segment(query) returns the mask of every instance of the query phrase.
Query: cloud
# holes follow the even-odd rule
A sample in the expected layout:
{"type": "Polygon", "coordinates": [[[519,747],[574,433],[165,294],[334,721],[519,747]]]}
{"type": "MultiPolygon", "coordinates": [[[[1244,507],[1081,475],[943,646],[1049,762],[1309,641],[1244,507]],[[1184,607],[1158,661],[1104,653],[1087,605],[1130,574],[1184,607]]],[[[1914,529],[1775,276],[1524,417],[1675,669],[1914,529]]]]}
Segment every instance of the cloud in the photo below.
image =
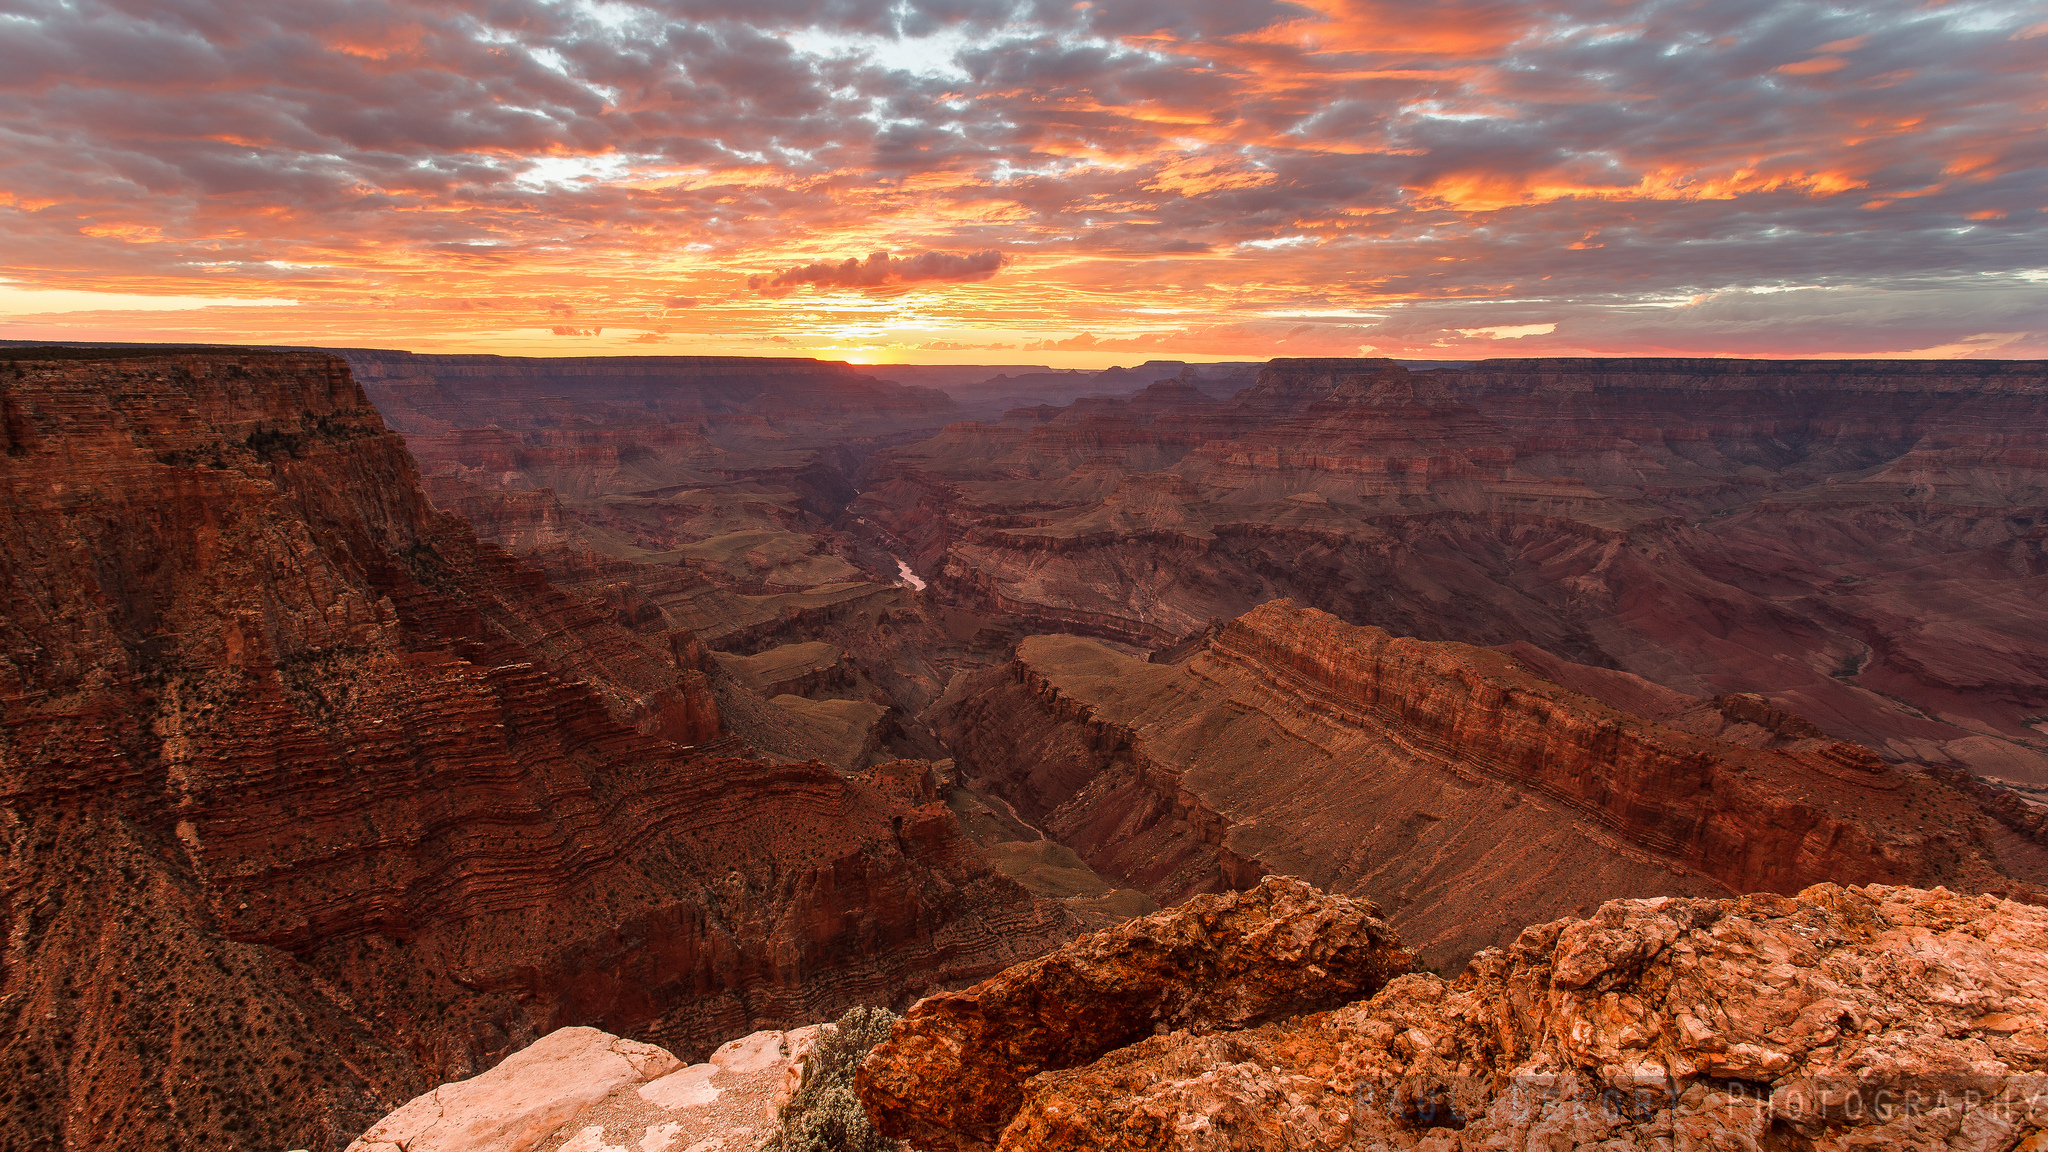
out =
{"type": "Polygon", "coordinates": [[[1456,329],[1461,334],[1468,337],[1481,337],[1497,340],[1526,338],[1531,336],[1548,335],[1556,330],[1557,324],[1553,322],[1543,323],[1456,329]]]}
{"type": "Polygon", "coordinates": [[[1520,352],[1874,353],[1995,347],[1998,355],[2048,355],[2035,285],[2018,278],[2048,245],[2048,174],[2039,122],[2041,22],[2025,6],[1885,0],[1844,7],[1815,0],[1450,0],[1422,6],[1391,0],[1145,0],[1081,6],[984,0],[563,0],[478,3],[18,0],[0,37],[0,241],[13,293],[49,303],[47,316],[0,308],[8,334],[103,340],[150,335],[488,350],[560,348],[550,333],[669,326],[672,350],[742,352],[772,339],[819,356],[874,344],[1034,345],[1073,364],[1118,353],[1280,355],[1300,347],[1425,352],[1449,341],[1513,338],[1520,352]],[[293,308],[193,308],[196,301],[298,301],[293,308]],[[1514,336],[1537,315],[1557,328],[1514,336]]]}
{"type": "Polygon", "coordinates": [[[840,263],[815,263],[789,269],[770,278],[754,278],[749,285],[775,289],[810,285],[819,287],[870,288],[885,284],[924,281],[967,282],[985,280],[995,275],[1008,261],[999,250],[991,249],[957,254],[928,250],[905,259],[894,258],[886,251],[873,252],[865,261],[851,257],[840,263]]]}
{"type": "Polygon", "coordinates": [[[1086,332],[1066,339],[1033,341],[1022,345],[1025,351],[1183,353],[1266,358],[1277,356],[1353,356],[1370,354],[1377,349],[1365,340],[1367,329],[1354,325],[1286,323],[1252,323],[1196,326],[1104,338],[1086,332]]]}

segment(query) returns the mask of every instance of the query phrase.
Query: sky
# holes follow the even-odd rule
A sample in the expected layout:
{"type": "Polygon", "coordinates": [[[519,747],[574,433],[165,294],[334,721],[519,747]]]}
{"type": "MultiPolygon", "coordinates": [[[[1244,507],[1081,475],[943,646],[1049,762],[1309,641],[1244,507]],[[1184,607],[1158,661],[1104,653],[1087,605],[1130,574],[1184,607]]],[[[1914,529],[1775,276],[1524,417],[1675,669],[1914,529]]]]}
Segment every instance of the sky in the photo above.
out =
{"type": "Polygon", "coordinates": [[[1086,368],[1145,360],[1381,355],[1434,359],[1545,355],[2048,357],[2048,1],[1562,0],[1295,0],[564,0],[0,0],[0,338],[296,343],[540,355],[699,354],[810,355],[868,363],[1024,363],[1086,368]]]}

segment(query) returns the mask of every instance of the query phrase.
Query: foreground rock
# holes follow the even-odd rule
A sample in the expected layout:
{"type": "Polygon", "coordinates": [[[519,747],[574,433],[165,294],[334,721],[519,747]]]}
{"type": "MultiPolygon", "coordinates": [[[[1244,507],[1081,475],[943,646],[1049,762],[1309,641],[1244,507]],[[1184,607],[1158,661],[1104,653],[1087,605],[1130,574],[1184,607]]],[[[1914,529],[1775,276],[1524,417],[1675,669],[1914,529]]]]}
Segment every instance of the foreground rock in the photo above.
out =
{"type": "Polygon", "coordinates": [[[670,1054],[654,1046],[617,1038],[594,1028],[572,1027],[553,1032],[478,1077],[442,1086],[414,1100],[374,1126],[350,1147],[357,1152],[451,1152],[488,1148],[519,1152],[536,1147],[581,1111],[623,1085],[644,1083],[677,1070],[681,1064],[670,1054]]]}
{"type": "Polygon", "coordinates": [[[916,1005],[862,1065],[856,1089],[879,1131],[929,1151],[986,1146],[1016,1110],[1026,1079],[1043,1070],[1073,1067],[1159,1031],[1236,1029],[1369,994],[1411,964],[1371,905],[1321,894],[1296,879],[1269,878],[1248,892],[1197,897],[1181,907],[1092,934],[967,990],[930,997],[916,1005]]]}
{"type": "Polygon", "coordinates": [[[566,1028],[547,1035],[480,1076],[434,1089],[381,1120],[349,1147],[349,1152],[597,1152],[630,1148],[642,1152],[734,1152],[759,1146],[773,1129],[777,1111],[795,1089],[805,1058],[825,1024],[788,1031],[762,1030],[719,1047],[707,1062],[685,1067],[666,1051],[585,1027],[566,1028]]]}
{"type": "MultiPolygon", "coordinates": [[[[1529,927],[1510,948],[1485,951],[1455,983],[1422,973],[1398,977],[1367,1001],[1251,1029],[1218,1033],[1193,1028],[1145,1038],[1086,1065],[1032,1076],[995,1144],[1001,1149],[1256,1149],[1427,1148],[1430,1152],[1741,1148],[2009,1150],[2048,1147],[2048,910],[1991,897],[1880,886],[1849,888],[1824,883],[1795,896],[1612,901],[1591,918],[1529,927]]],[[[865,1073],[877,1084],[917,1075],[920,1050],[894,1043],[876,1050],[865,1073]]],[[[938,1122],[945,1104],[932,1102],[911,1119],[938,1122]]],[[[884,1117],[895,1101],[874,1100],[870,1110],[884,1117]]]]}

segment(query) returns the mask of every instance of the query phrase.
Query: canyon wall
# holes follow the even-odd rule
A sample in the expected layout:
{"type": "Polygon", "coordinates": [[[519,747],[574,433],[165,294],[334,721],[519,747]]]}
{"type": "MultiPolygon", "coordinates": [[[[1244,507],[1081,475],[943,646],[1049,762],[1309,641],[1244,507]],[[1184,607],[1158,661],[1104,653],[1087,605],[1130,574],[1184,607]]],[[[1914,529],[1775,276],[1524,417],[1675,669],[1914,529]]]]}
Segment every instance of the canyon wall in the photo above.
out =
{"type": "Polygon", "coordinates": [[[1624,359],[1488,361],[1463,369],[1411,371],[1385,360],[1276,360],[1232,399],[1219,400],[1175,379],[1126,398],[1014,411],[999,423],[956,423],[928,440],[879,452],[849,513],[930,577],[934,596],[1038,630],[1086,634],[1153,649],[1281,596],[1400,634],[1489,645],[1525,642],[1574,662],[1626,671],[1691,696],[1759,693],[1894,762],[1954,765],[2023,786],[2048,786],[2048,599],[2048,367],[2036,362],[1769,362],[1624,359]]]}
{"type": "Polygon", "coordinates": [[[0,899],[8,930],[0,970],[0,1145],[337,1149],[372,1120],[435,1083],[472,1074],[552,1028],[589,1023],[694,1057],[726,1036],[819,1018],[851,1002],[895,1002],[999,968],[1062,937],[1070,920],[987,866],[932,797],[849,779],[817,763],[769,764],[731,754],[702,646],[685,629],[625,626],[602,596],[571,596],[428,502],[412,459],[337,358],[275,353],[109,354],[102,359],[0,361],[0,476],[12,514],[0,524],[0,899]]]}
{"type": "Polygon", "coordinates": [[[438,505],[471,514],[484,538],[519,552],[564,544],[633,560],[732,531],[801,530],[832,520],[856,493],[847,475],[874,446],[918,430],[931,431],[959,417],[956,402],[939,390],[881,380],[848,364],[797,358],[701,357],[522,357],[431,355],[353,349],[341,351],[368,396],[421,462],[438,505]]]}
{"type": "Polygon", "coordinates": [[[1889,767],[1863,747],[1837,742],[1757,697],[1668,701],[1671,723],[1656,723],[1545,679],[1513,656],[1456,643],[1399,638],[1281,600],[1216,627],[1171,664],[1148,663],[1091,638],[1043,636],[1025,640],[1012,663],[956,685],[934,714],[965,776],[1077,851],[1093,868],[1171,905],[1195,893],[1245,888],[1265,874],[1297,875],[1324,889],[1375,899],[1425,961],[1452,968],[1532,921],[1579,912],[1620,896],[1793,892],[1814,882],[1943,884],[1973,890],[2034,892],[2041,849],[2030,842],[1994,843],[1976,804],[1942,783],[1889,767]]]}

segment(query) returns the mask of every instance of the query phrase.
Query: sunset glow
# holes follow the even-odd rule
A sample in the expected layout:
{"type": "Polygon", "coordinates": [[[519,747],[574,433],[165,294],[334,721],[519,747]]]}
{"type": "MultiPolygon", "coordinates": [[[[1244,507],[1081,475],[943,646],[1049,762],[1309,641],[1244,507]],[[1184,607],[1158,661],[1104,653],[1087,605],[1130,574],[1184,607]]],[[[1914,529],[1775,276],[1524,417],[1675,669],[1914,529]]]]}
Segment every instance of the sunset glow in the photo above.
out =
{"type": "Polygon", "coordinates": [[[533,354],[798,354],[870,362],[1108,363],[1361,354],[1453,359],[1550,353],[2048,357],[2047,10],[2029,3],[1644,2],[1119,2],[502,2],[5,0],[0,6],[0,338],[298,343],[533,354]]]}

